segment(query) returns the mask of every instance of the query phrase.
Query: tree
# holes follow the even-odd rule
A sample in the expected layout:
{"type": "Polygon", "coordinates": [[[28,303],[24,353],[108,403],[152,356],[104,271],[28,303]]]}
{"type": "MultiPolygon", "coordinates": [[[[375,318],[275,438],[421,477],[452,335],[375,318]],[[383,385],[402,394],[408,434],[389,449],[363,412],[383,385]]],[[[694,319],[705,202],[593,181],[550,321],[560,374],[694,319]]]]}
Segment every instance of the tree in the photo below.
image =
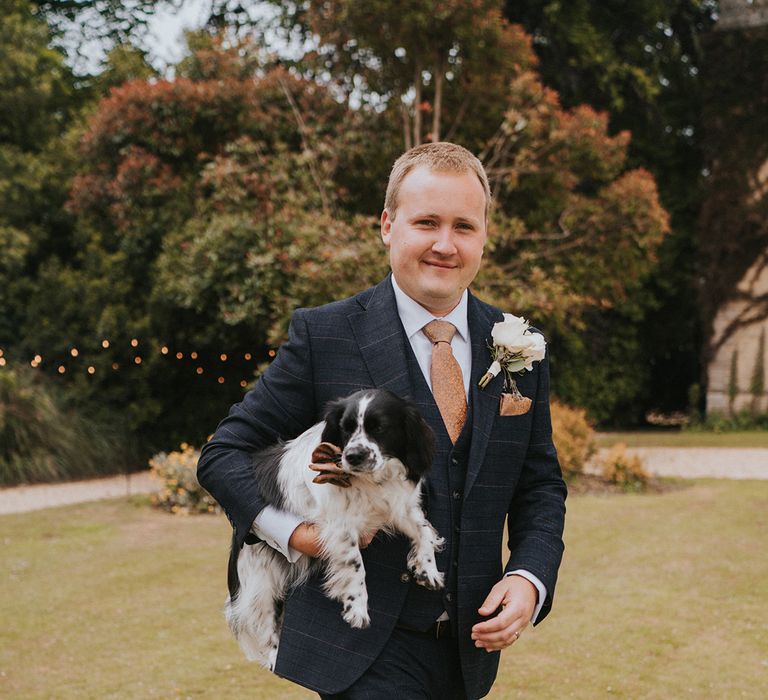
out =
{"type": "Polygon", "coordinates": [[[528,41],[518,28],[510,25],[501,18],[496,2],[489,0],[443,0],[438,3],[415,0],[394,8],[391,3],[382,1],[363,3],[346,0],[289,5],[279,3],[282,27],[305,38],[318,37],[316,50],[304,55],[296,64],[311,77],[329,76],[348,99],[389,111],[389,117],[402,125],[402,149],[426,140],[455,139],[459,133],[473,135],[459,140],[477,148],[481,144],[472,140],[484,131],[492,131],[501,119],[504,109],[498,98],[503,98],[507,76],[521,66],[529,67],[534,59],[528,41]]]}
{"type": "Polygon", "coordinates": [[[702,78],[706,60],[705,39],[717,17],[717,3],[709,0],[685,0],[595,3],[582,0],[571,2],[514,0],[504,4],[504,16],[512,22],[520,22],[532,36],[543,82],[557,91],[565,108],[585,103],[610,114],[610,133],[628,130],[633,133],[628,152],[628,165],[648,168],[657,181],[662,204],[671,213],[671,234],[661,243],[656,271],[646,279],[643,294],[649,304],[643,319],[632,320],[632,325],[614,329],[616,334],[637,333],[643,346],[642,353],[654,376],[663,373],[668,379],[636,398],[636,413],[645,409],[678,410],[685,405],[688,387],[701,381],[704,330],[698,300],[700,270],[697,263],[699,244],[697,222],[707,182],[703,140],[708,119],[703,111],[707,81],[702,78]]]}
{"type": "Polygon", "coordinates": [[[49,48],[50,33],[44,21],[31,13],[29,3],[15,0],[4,7],[3,31],[0,35],[0,246],[4,254],[0,257],[0,345],[6,347],[17,339],[30,287],[29,281],[44,258],[54,254],[64,256],[70,255],[69,220],[62,207],[66,197],[66,183],[70,166],[68,143],[61,136],[80,108],[80,97],[75,93],[74,79],[59,51],[49,48]]]}

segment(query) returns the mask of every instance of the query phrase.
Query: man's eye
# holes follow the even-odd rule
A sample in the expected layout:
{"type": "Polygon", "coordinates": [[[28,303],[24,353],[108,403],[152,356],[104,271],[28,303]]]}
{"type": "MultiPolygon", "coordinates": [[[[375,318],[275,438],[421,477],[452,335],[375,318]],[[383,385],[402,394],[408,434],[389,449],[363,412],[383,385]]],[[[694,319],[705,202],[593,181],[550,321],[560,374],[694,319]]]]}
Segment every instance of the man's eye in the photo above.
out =
{"type": "Polygon", "coordinates": [[[432,226],[434,225],[434,221],[430,220],[420,220],[415,223],[420,226],[432,226]]]}

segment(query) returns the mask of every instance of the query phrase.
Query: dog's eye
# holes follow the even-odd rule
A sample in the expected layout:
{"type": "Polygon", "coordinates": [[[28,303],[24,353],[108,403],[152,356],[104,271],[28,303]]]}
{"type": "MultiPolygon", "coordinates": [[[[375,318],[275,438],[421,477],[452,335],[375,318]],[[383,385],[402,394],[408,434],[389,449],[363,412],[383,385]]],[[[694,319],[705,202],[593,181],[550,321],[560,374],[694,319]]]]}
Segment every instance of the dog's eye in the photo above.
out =
{"type": "Polygon", "coordinates": [[[352,433],[356,429],[357,425],[355,418],[347,418],[342,421],[341,427],[343,431],[347,433],[352,433]]]}
{"type": "Polygon", "coordinates": [[[367,418],[365,422],[365,427],[367,432],[372,433],[378,433],[382,431],[383,427],[381,421],[375,418],[367,418]]]}

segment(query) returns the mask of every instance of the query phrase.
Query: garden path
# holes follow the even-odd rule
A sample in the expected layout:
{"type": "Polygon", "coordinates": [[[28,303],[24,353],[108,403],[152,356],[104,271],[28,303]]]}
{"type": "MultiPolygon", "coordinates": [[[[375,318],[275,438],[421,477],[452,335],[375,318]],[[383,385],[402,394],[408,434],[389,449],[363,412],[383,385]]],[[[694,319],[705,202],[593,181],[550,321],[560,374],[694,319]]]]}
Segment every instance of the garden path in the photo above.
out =
{"type": "MultiPolygon", "coordinates": [[[[646,468],[653,475],[687,478],[768,479],[768,449],[746,448],[687,448],[645,447],[628,449],[628,453],[640,455],[646,468]]],[[[157,482],[146,471],[127,475],[59,484],[48,484],[0,488],[0,514],[18,513],[81,502],[120,497],[128,495],[151,493],[159,488],[157,482]]]]}

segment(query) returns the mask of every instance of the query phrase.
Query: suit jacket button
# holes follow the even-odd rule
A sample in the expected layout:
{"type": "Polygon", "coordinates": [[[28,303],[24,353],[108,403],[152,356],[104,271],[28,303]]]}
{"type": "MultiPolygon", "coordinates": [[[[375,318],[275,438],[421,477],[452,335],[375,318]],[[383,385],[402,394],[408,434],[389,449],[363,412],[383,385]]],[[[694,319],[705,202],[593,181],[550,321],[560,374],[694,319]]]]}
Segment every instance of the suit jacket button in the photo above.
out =
{"type": "Polygon", "coordinates": [[[410,575],[406,572],[402,572],[400,576],[400,581],[403,583],[408,583],[410,579],[410,575]]]}
{"type": "Polygon", "coordinates": [[[454,490],[452,494],[453,499],[456,500],[460,500],[462,495],[461,491],[458,490],[454,490]]]}
{"type": "Polygon", "coordinates": [[[447,602],[452,602],[453,598],[452,594],[450,593],[446,593],[445,597],[447,602]]]}

